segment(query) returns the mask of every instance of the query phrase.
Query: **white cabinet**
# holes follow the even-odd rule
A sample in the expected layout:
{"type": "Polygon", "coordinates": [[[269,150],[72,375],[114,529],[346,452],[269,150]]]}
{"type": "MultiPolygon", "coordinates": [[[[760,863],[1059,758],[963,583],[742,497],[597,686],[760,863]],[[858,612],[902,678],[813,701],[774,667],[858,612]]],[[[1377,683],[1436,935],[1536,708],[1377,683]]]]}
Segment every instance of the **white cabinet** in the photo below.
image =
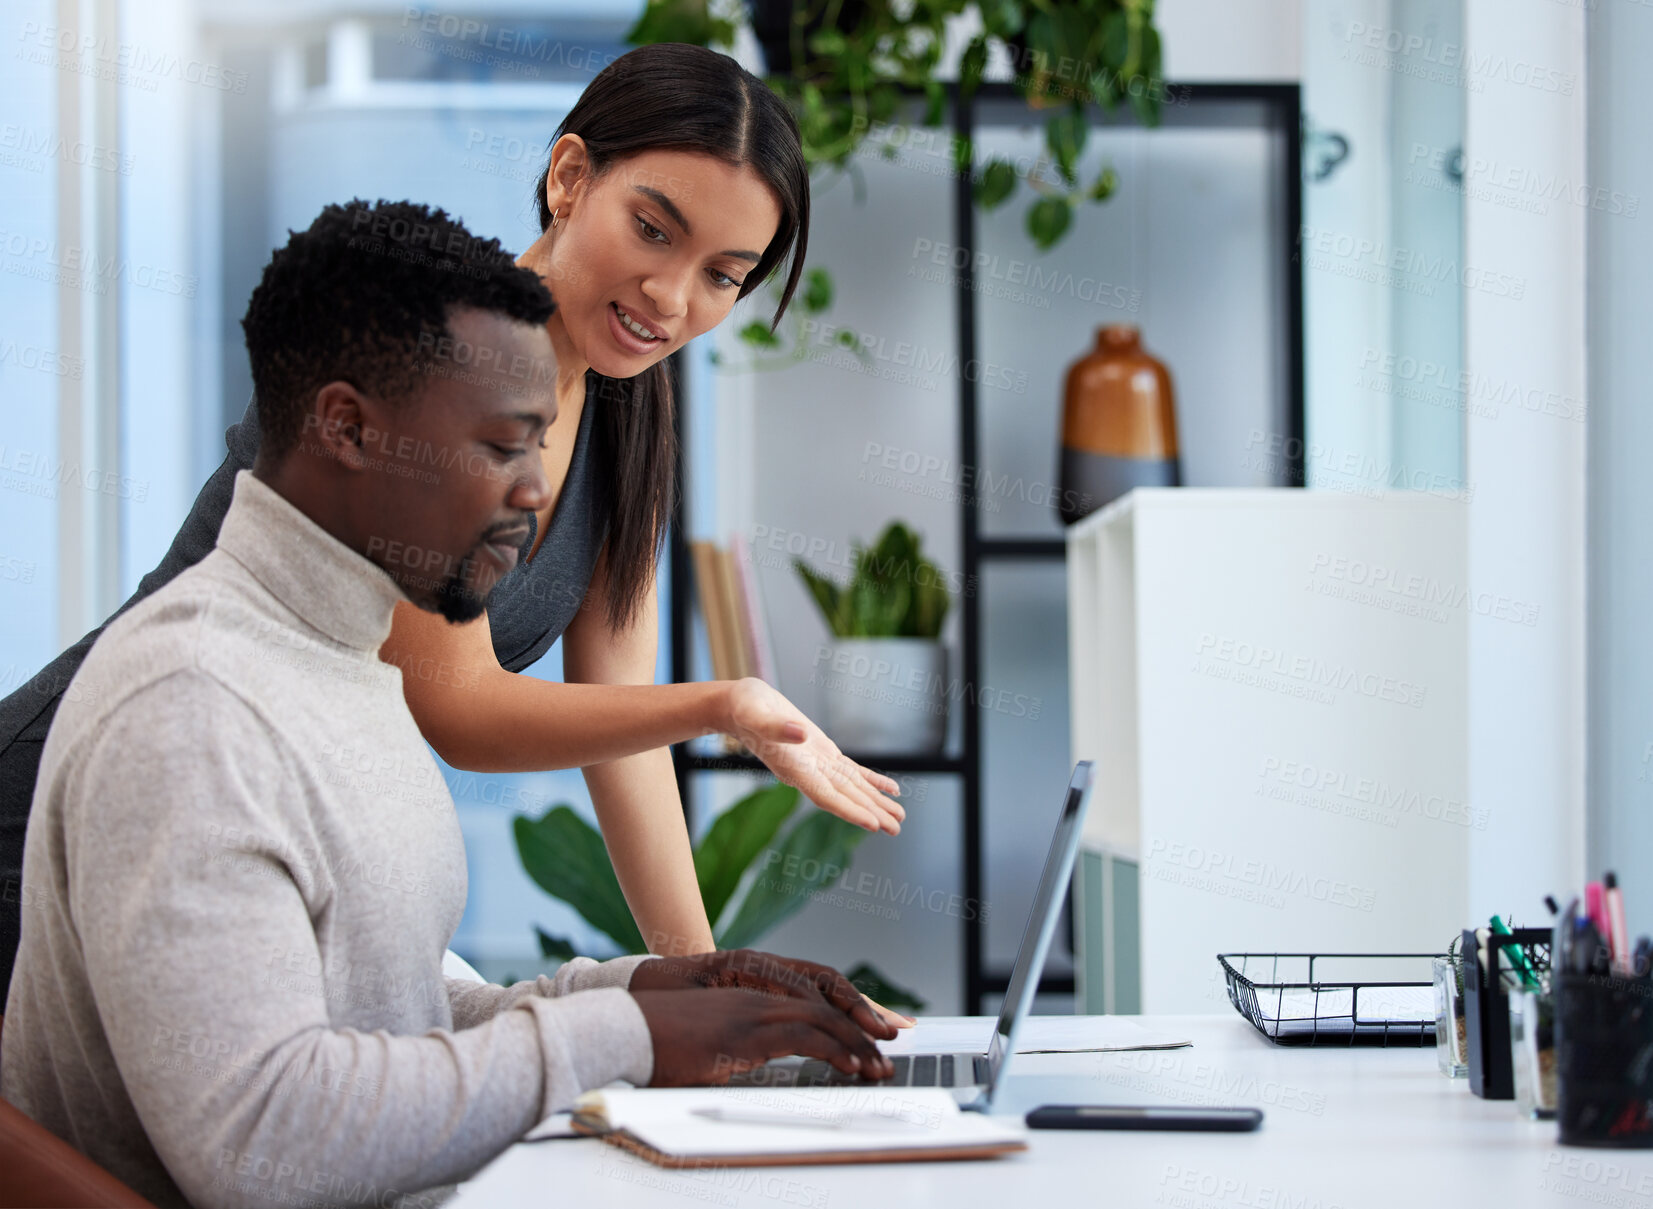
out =
{"type": "MultiPolygon", "coordinates": [[[[1297,490],[1156,489],[1135,491],[1067,531],[1072,755],[1098,761],[1099,783],[1087,824],[1087,845],[1138,865],[1140,986],[1106,986],[1130,966],[1083,956],[1082,1005],[1139,1003],[1144,1013],[1213,1012],[1226,997],[1215,956],[1220,951],[1439,952],[1465,920],[1468,833],[1486,825],[1486,804],[1466,801],[1466,616],[1508,605],[1467,591],[1463,506],[1416,492],[1373,497],[1297,490]]],[[[1102,921],[1086,918],[1080,936],[1110,935],[1102,921]]]]}

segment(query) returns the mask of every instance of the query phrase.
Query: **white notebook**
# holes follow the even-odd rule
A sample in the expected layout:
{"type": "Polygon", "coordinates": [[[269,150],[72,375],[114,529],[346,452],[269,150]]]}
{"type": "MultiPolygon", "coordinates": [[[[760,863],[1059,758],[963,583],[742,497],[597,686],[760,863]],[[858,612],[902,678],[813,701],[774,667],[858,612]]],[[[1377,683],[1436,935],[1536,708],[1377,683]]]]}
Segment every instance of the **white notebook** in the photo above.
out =
{"type": "Polygon", "coordinates": [[[577,1102],[573,1124],[577,1132],[597,1135],[663,1166],[769,1165],[988,1158],[1027,1148],[1022,1123],[961,1110],[948,1090],[843,1086],[810,1088],[604,1088],[585,1093],[577,1102]]]}

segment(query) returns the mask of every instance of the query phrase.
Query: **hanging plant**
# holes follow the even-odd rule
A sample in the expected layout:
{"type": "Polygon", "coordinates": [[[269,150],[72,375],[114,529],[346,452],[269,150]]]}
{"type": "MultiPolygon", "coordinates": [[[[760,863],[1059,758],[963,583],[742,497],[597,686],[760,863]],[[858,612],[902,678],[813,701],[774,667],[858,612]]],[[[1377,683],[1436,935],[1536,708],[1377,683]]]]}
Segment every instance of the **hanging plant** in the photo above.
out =
{"type": "Polygon", "coordinates": [[[988,211],[1007,202],[1024,182],[1034,194],[1026,212],[1025,229],[1038,248],[1049,249],[1064,237],[1080,204],[1105,202],[1117,189],[1118,177],[1110,165],[1086,181],[1078,173],[1088,134],[1087,105],[1113,109],[1124,101],[1144,124],[1157,125],[1164,96],[1161,41],[1153,20],[1153,0],[853,0],[751,0],[750,10],[730,0],[651,0],[627,39],[634,44],[670,40],[729,48],[741,24],[749,24],[765,48],[768,84],[792,104],[810,167],[850,170],[852,158],[875,128],[893,119],[904,99],[916,92],[925,98],[923,125],[937,127],[945,115],[946,88],[938,76],[948,20],[975,12],[981,24],[959,61],[959,87],[968,96],[980,85],[994,41],[1010,54],[1015,88],[1031,106],[1046,111],[1044,151],[1025,173],[1000,156],[978,165],[970,146],[955,148],[956,166],[971,174],[976,203],[988,211]]]}

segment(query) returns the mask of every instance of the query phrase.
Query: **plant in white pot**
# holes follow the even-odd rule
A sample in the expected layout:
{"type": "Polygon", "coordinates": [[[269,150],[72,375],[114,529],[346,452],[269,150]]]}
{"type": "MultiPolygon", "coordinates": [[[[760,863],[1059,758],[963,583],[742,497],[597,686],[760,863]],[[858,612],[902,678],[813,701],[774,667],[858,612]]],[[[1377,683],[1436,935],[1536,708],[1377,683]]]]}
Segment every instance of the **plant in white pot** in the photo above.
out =
{"type": "Polygon", "coordinates": [[[854,570],[849,583],[840,585],[796,558],[792,562],[819,606],[832,636],[817,655],[814,674],[823,689],[823,727],[845,751],[868,754],[927,754],[941,751],[945,743],[949,692],[947,650],[938,638],[953,596],[935,565],[923,556],[919,536],[899,522],[892,522],[872,547],[854,546],[854,570]]]}

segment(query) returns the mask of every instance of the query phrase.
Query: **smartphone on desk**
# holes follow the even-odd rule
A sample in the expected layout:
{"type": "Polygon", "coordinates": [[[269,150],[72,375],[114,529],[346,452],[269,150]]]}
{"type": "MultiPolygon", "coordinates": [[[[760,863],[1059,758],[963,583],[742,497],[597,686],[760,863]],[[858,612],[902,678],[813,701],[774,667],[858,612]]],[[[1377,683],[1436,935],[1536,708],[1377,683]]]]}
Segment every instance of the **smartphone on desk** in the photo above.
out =
{"type": "Polygon", "coordinates": [[[1115,1106],[1045,1105],[1026,1113],[1025,1122],[1032,1129],[1078,1129],[1242,1132],[1258,1129],[1264,1116],[1260,1109],[1252,1108],[1156,1106],[1115,1106]]]}

